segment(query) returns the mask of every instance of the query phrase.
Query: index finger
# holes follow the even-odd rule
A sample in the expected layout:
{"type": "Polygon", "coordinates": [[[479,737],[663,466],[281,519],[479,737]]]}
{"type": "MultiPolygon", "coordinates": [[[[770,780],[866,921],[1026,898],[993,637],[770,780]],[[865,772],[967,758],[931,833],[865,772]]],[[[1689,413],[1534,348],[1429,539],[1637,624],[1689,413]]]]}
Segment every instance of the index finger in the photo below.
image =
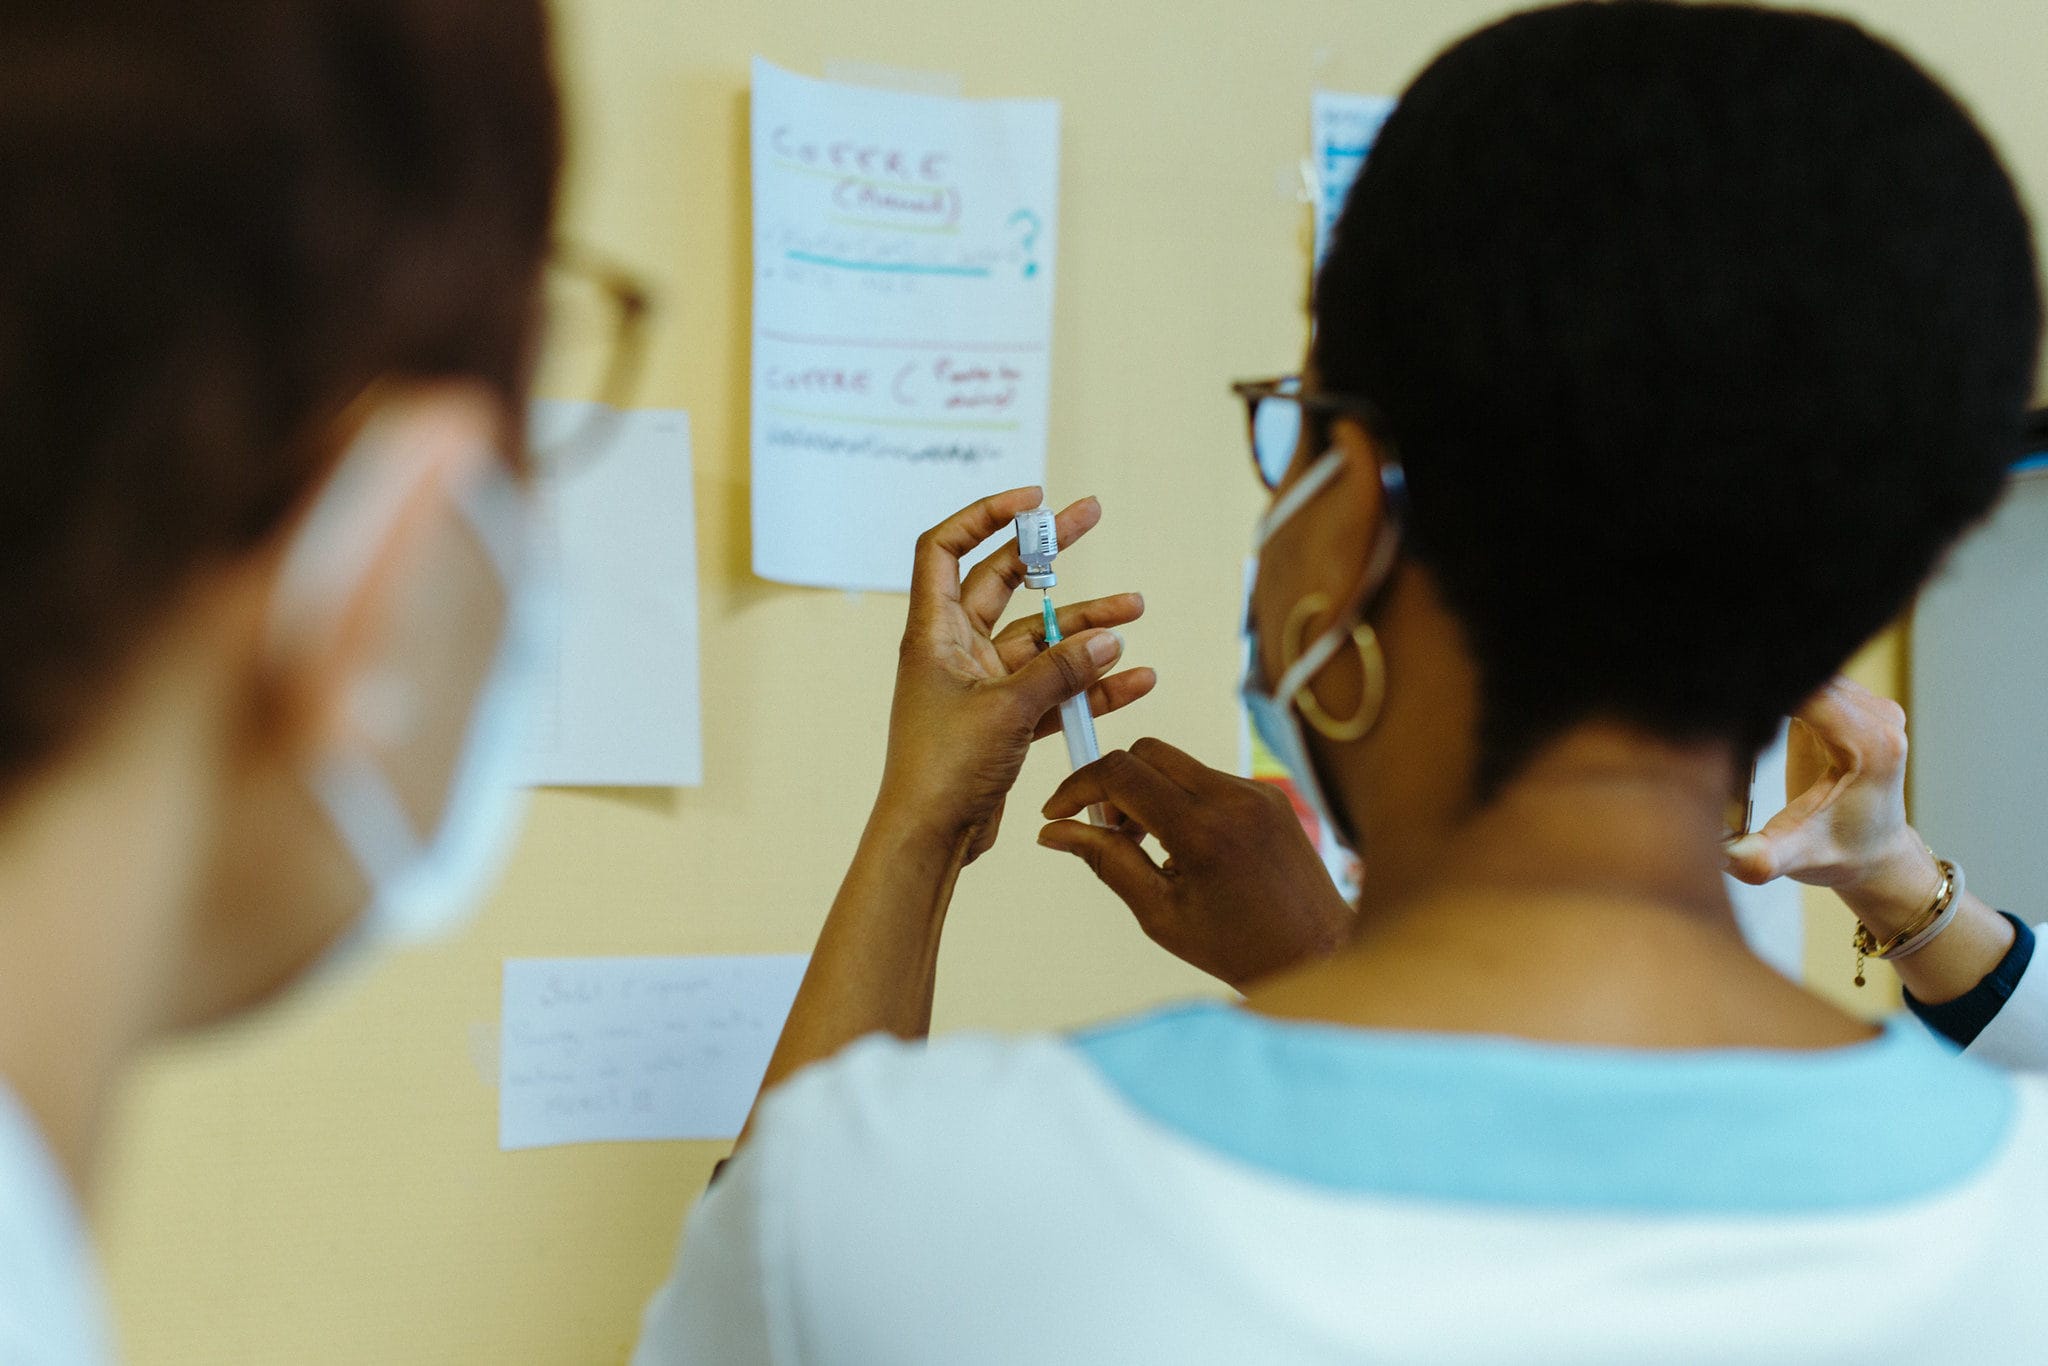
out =
{"type": "Polygon", "coordinates": [[[1836,676],[1817,690],[1795,714],[1814,740],[1831,751],[1846,755],[1854,766],[1886,774],[1903,763],[1905,755],[1905,714],[1896,702],[1878,696],[1845,677],[1836,676]]]}
{"type": "Polygon", "coordinates": [[[922,534],[917,541],[911,584],[912,598],[928,597],[958,603],[961,592],[959,561],[1020,514],[1039,505],[1043,497],[1039,486],[1027,486],[988,496],[968,506],[922,534]]]}
{"type": "MultiPolygon", "coordinates": [[[[977,628],[985,633],[991,631],[1025,576],[1025,567],[1013,539],[970,570],[963,583],[961,601],[977,628]]],[[[1092,496],[1080,500],[1061,511],[1055,519],[1055,532],[1060,550],[1067,549],[1101,521],[1100,502],[1092,496]]]]}
{"type": "Polygon", "coordinates": [[[1131,746],[1132,753],[1170,780],[1191,793],[1198,795],[1218,778],[1227,778],[1234,783],[1244,781],[1233,776],[1223,774],[1176,747],[1154,737],[1143,737],[1131,746]]]}
{"type": "Polygon", "coordinates": [[[1048,800],[1041,813],[1050,821],[1074,816],[1094,805],[1105,803],[1130,816],[1164,841],[1190,800],[1190,793],[1129,752],[1118,749],[1069,775],[1048,800]]]}

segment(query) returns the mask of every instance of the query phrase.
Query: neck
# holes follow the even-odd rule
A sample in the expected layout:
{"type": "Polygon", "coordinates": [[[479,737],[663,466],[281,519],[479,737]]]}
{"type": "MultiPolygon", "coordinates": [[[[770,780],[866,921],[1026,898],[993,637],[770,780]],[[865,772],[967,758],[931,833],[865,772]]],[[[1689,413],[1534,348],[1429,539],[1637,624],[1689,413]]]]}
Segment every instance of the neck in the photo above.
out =
{"type": "Polygon", "coordinates": [[[1588,726],[1549,747],[1489,803],[1453,829],[1429,833],[1407,848],[1368,849],[1368,897],[1356,943],[1331,960],[1275,982],[1252,997],[1254,1009],[1382,1027],[1517,1035],[1563,1042],[1645,1047],[1825,1046],[1867,1037],[1869,1030],[1793,986],[1749,953],[1740,933],[1721,871],[1721,822],[1734,764],[1726,750],[1677,748],[1619,727],[1588,726]],[[1370,886],[1384,861],[1393,895],[1376,900],[1370,886]]]}
{"type": "MultiPolygon", "coordinates": [[[[1621,727],[1588,724],[1548,747],[1491,800],[1447,836],[1436,866],[1417,879],[1423,897],[1459,896],[1477,905],[1511,903],[1524,893],[1649,904],[1705,927],[1736,934],[1736,922],[1722,873],[1723,819],[1736,768],[1731,754],[1718,747],[1680,748],[1621,727]]],[[[1399,917],[1407,908],[1395,904],[1388,913],[1399,917]]]]}
{"type": "Polygon", "coordinates": [[[196,775],[200,727],[179,724],[145,701],[126,703],[99,731],[11,793],[0,809],[0,1079],[16,1094],[81,1199],[87,1197],[107,1110],[122,1069],[161,1018],[168,972],[181,953],[175,912],[190,887],[206,802],[196,775]]]}

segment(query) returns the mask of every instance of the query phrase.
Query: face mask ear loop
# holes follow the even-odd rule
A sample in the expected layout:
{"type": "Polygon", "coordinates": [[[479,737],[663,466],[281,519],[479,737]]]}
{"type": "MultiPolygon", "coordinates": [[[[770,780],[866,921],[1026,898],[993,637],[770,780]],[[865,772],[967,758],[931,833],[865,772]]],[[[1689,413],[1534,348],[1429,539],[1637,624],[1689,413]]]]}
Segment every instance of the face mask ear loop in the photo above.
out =
{"type": "Polygon", "coordinates": [[[524,493],[500,466],[494,456],[486,462],[482,476],[468,485],[458,496],[457,504],[471,532],[492,562],[501,584],[508,585],[519,582],[526,565],[528,547],[527,526],[531,513],[524,493]]]}
{"type": "MultiPolygon", "coordinates": [[[[329,755],[316,765],[309,779],[315,795],[360,868],[379,872],[410,866],[422,856],[425,845],[388,780],[366,759],[354,751],[329,755]]],[[[523,555],[523,531],[527,510],[514,480],[493,466],[487,466],[485,474],[462,492],[456,506],[506,588],[517,581],[523,555]]],[[[508,619],[503,629],[511,630],[514,624],[508,619]]]]}
{"type": "Polygon", "coordinates": [[[331,756],[316,765],[308,778],[313,794],[346,845],[358,869],[367,877],[376,877],[392,869],[406,867],[419,858],[423,847],[406,813],[389,783],[359,756],[346,754],[331,756]]]}
{"type": "Polygon", "coordinates": [[[1333,448],[1319,458],[1295,485],[1279,496],[1260,519],[1255,530],[1255,548],[1262,549],[1277,531],[1309,501],[1322,491],[1341,471],[1344,458],[1340,450],[1333,448]]]}
{"type": "MultiPolygon", "coordinates": [[[[1361,618],[1369,611],[1390,578],[1400,547],[1400,520],[1405,507],[1405,473],[1397,463],[1382,462],[1380,474],[1383,496],[1381,531],[1375,540],[1355,601],[1359,604],[1355,613],[1340,617],[1340,623],[1361,618]]],[[[1296,485],[1283,494],[1260,520],[1255,537],[1257,548],[1262,550],[1279,528],[1336,477],[1342,468],[1343,454],[1334,448],[1318,460],[1296,485]]],[[[1325,649],[1321,640],[1306,652],[1294,668],[1320,654],[1320,662],[1326,662],[1338,645],[1333,639],[1325,649]]],[[[1346,626],[1336,626],[1326,635],[1339,636],[1346,626]]],[[[1277,689],[1278,697],[1292,697],[1292,690],[1277,689]]]]}
{"type": "Polygon", "coordinates": [[[1292,700],[1331,659],[1348,637],[1345,628],[1333,627],[1320,635],[1283,674],[1273,689],[1273,695],[1284,706],[1294,706],[1292,700]]]}
{"type": "Polygon", "coordinates": [[[1389,516],[1382,520],[1382,532],[1376,539],[1358,594],[1359,606],[1352,619],[1360,619],[1369,613],[1390,579],[1400,548],[1400,525],[1389,516]]]}
{"type": "MultiPolygon", "coordinates": [[[[280,569],[268,628],[269,646],[276,653],[334,620],[366,567],[362,547],[375,547],[414,489],[404,480],[387,480],[373,506],[364,504],[378,452],[361,436],[355,446],[342,458],[297,530],[280,569]]],[[[425,847],[390,783],[362,755],[345,751],[322,757],[308,775],[309,787],[358,867],[368,875],[408,866],[420,858],[425,847]]],[[[515,583],[522,561],[525,508],[515,480],[494,465],[487,465],[483,476],[469,484],[457,498],[457,508],[503,584],[515,583]]]]}
{"type": "Polygon", "coordinates": [[[413,490],[407,480],[375,480],[381,442],[365,431],[342,457],[311,505],[285,553],[272,594],[267,637],[273,657],[331,624],[368,568],[367,553],[381,543],[413,490]]]}
{"type": "MultiPolygon", "coordinates": [[[[1400,547],[1400,514],[1405,501],[1405,476],[1399,465],[1388,462],[1381,466],[1381,484],[1385,496],[1380,534],[1376,538],[1355,599],[1357,610],[1343,612],[1283,673],[1272,693],[1285,707],[1296,706],[1294,700],[1349,638],[1353,623],[1364,619],[1389,581],[1400,547]]],[[[1331,480],[1342,461],[1341,454],[1332,449],[1289,494],[1303,494],[1277,502],[1262,529],[1261,546],[1275,528],[1331,480]]]]}

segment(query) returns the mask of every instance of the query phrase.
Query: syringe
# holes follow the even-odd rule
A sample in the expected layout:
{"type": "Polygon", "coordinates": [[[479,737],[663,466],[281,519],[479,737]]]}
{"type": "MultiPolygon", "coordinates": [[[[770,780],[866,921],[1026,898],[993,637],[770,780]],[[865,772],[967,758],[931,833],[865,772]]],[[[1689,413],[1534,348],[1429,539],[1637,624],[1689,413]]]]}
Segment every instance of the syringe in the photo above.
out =
{"type": "MultiPolygon", "coordinates": [[[[1018,515],[1015,520],[1018,551],[1025,568],[1024,584],[1041,590],[1045,640],[1049,648],[1063,640],[1049,588],[1058,583],[1051,564],[1059,549],[1054,514],[1042,507],[1018,515]]],[[[1085,692],[1062,702],[1059,707],[1062,729],[1071,767],[1077,770],[1101,757],[1091,708],[1085,692]]],[[[1107,828],[1110,824],[1106,810],[1101,805],[1091,805],[1088,813],[1091,824],[1107,828]]]]}

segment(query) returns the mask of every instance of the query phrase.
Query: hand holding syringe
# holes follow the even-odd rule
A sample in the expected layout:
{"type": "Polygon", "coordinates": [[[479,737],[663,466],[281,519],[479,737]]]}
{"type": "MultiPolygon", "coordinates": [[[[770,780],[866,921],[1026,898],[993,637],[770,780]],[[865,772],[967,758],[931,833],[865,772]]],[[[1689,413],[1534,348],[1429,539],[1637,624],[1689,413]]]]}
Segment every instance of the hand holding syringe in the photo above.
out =
{"type": "MultiPolygon", "coordinates": [[[[1040,589],[1045,642],[1049,647],[1063,640],[1050,590],[1058,582],[1051,565],[1059,549],[1054,515],[1049,509],[1039,508],[1019,514],[1015,519],[1018,554],[1025,567],[1025,586],[1040,589]]],[[[1070,764],[1076,770],[1101,757],[1088,695],[1084,692],[1061,703],[1059,713],[1070,764]]],[[[1089,808],[1090,823],[1105,828],[1110,824],[1106,811],[1099,805],[1089,808]]]]}

